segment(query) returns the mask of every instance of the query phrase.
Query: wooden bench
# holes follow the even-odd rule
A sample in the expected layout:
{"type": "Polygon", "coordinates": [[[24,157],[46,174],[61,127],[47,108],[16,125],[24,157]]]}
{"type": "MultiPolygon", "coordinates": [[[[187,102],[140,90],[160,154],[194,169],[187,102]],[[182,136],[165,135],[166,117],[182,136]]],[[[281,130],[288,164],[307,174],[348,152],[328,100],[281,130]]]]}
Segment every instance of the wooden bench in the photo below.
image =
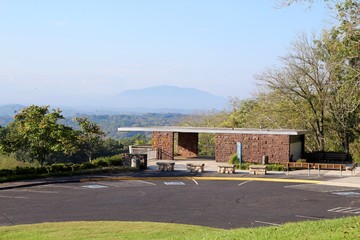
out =
{"type": "Polygon", "coordinates": [[[340,176],[342,176],[342,171],[346,169],[346,165],[345,164],[327,163],[312,163],[294,162],[289,162],[285,164],[286,166],[288,176],[289,174],[289,170],[292,169],[308,169],[308,176],[310,176],[310,169],[318,170],[318,174],[320,177],[320,170],[339,170],[340,172],[340,176]]]}
{"type": "Polygon", "coordinates": [[[265,175],[267,174],[266,165],[250,165],[249,168],[249,174],[258,175],[265,175]]]}
{"type": "Polygon", "coordinates": [[[234,174],[235,172],[235,165],[219,165],[218,168],[218,173],[230,173],[234,174]]]}
{"type": "Polygon", "coordinates": [[[158,167],[158,171],[174,171],[174,168],[175,162],[171,161],[163,161],[161,162],[156,162],[156,163],[158,167]]]}
{"type": "Polygon", "coordinates": [[[186,163],[187,171],[190,172],[204,172],[204,165],[206,164],[194,164],[188,163],[187,165],[186,163]]]}

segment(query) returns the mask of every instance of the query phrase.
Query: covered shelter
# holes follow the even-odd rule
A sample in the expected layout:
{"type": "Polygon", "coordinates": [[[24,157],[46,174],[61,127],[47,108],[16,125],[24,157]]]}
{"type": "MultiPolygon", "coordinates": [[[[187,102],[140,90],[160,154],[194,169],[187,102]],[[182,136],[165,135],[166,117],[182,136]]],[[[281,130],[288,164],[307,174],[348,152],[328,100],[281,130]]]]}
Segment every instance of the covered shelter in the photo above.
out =
{"type": "Polygon", "coordinates": [[[215,135],[215,160],[218,162],[227,162],[232,154],[239,154],[243,162],[261,162],[265,156],[269,163],[286,163],[290,160],[296,160],[302,158],[304,151],[305,134],[309,131],[305,130],[273,129],[252,129],[230,128],[187,127],[165,126],[159,127],[126,127],[118,128],[118,131],[125,132],[152,132],[152,148],[157,150],[157,159],[161,159],[174,160],[174,144],[175,134],[178,134],[178,139],[177,154],[183,157],[197,157],[199,150],[198,143],[199,137],[199,133],[210,133],[215,135]]]}

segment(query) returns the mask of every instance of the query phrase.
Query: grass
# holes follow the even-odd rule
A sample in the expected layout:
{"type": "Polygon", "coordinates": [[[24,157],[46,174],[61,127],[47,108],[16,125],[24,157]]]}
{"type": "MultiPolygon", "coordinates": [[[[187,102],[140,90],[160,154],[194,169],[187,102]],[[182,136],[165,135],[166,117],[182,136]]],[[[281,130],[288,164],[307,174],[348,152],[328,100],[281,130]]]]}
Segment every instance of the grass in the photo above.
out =
{"type": "Polygon", "coordinates": [[[9,156],[0,154],[0,169],[12,169],[18,167],[38,167],[39,165],[38,163],[34,163],[24,162],[16,160],[16,158],[12,156],[9,156]]]}
{"type": "Polygon", "coordinates": [[[334,220],[308,221],[295,223],[290,223],[280,226],[253,228],[244,228],[228,230],[197,226],[178,224],[162,223],[140,222],[108,222],[104,221],[98,222],[75,222],[47,223],[27,225],[21,225],[0,227],[0,239],[15,240],[19,239],[32,240],[53,239],[51,240],[64,239],[80,240],[91,239],[154,239],[168,239],[172,240],[181,239],[189,240],[210,239],[228,240],[233,239],[260,239],[268,240],[275,239],[318,239],[360,239],[360,216],[336,219],[334,220]]]}

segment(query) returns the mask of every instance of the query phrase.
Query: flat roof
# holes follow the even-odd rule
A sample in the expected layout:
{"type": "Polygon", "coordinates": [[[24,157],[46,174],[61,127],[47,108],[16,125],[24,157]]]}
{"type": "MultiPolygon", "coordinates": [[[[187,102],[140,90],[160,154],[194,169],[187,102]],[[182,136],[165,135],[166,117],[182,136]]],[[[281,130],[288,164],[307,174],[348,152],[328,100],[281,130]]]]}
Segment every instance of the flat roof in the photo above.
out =
{"type": "Polygon", "coordinates": [[[153,127],[124,127],[118,128],[118,131],[123,132],[132,132],[136,131],[141,132],[166,132],[189,133],[223,133],[244,134],[258,134],[281,135],[303,135],[309,132],[308,130],[283,129],[255,129],[233,128],[222,128],[200,127],[191,127],[169,126],[157,126],[153,127]]]}

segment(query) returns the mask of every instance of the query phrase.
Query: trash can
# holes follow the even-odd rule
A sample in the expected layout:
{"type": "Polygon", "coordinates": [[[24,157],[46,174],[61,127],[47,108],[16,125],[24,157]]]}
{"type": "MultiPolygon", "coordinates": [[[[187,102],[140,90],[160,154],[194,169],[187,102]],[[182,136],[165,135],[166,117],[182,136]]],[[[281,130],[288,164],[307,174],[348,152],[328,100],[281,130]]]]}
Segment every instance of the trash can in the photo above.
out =
{"type": "Polygon", "coordinates": [[[135,157],[131,159],[131,167],[139,169],[140,167],[140,159],[141,158],[135,157]]]}
{"type": "Polygon", "coordinates": [[[265,155],[263,156],[262,157],[262,164],[264,165],[268,164],[268,157],[269,156],[265,155]]]}

